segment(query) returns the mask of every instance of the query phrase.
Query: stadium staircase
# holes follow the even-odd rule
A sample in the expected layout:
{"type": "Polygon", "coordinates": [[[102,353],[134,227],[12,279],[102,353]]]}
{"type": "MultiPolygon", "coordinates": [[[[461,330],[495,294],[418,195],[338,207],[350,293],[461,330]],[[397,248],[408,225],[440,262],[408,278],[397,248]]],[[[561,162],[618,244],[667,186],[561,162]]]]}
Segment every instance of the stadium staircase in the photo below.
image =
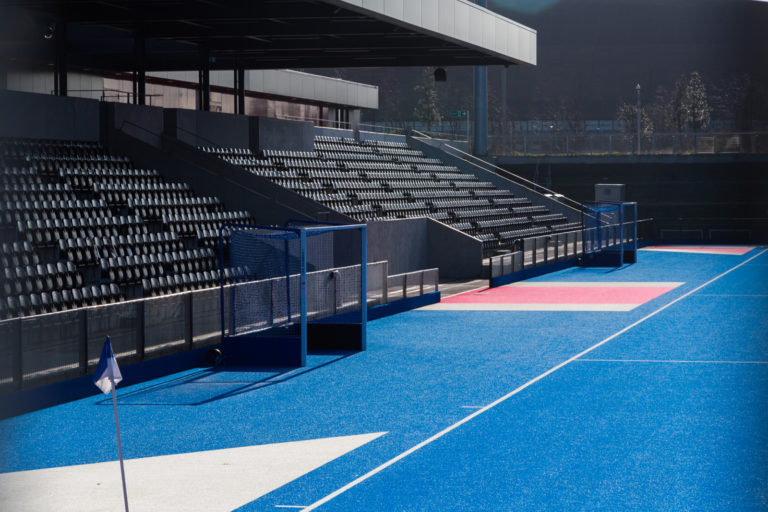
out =
{"type": "Polygon", "coordinates": [[[378,141],[357,141],[353,139],[319,136],[315,138],[315,152],[266,150],[254,155],[249,149],[200,146],[200,150],[217,156],[226,161],[360,221],[429,217],[457,229],[482,241],[485,255],[501,250],[517,250],[523,238],[569,231],[580,228],[580,222],[571,222],[563,213],[551,213],[546,206],[532,203],[527,197],[516,197],[514,193],[443,163],[440,159],[426,157],[423,152],[411,148],[404,142],[378,141]]]}

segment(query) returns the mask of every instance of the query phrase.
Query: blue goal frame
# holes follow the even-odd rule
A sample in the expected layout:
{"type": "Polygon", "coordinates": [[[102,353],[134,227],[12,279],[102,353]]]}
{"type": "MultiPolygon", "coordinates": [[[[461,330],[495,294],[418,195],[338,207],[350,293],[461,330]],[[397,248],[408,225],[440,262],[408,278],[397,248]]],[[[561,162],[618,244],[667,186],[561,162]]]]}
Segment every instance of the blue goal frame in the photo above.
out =
{"type": "MultiPolygon", "coordinates": [[[[223,224],[219,230],[221,346],[224,364],[275,366],[305,366],[308,347],[323,349],[365,350],[367,346],[367,236],[365,224],[331,225],[301,220],[309,226],[270,226],[230,223],[223,224]],[[237,334],[227,330],[227,313],[225,289],[229,286],[225,274],[225,234],[234,230],[258,230],[262,232],[291,233],[299,243],[299,310],[298,333],[276,332],[270,336],[269,329],[237,334]],[[353,230],[360,231],[360,312],[354,311],[310,321],[307,308],[308,300],[307,294],[308,270],[307,238],[321,234],[353,230]]],[[[286,264],[286,292],[288,303],[288,321],[291,321],[291,306],[290,298],[291,274],[290,267],[286,264]]],[[[234,308],[230,307],[229,315],[235,315],[234,308]]],[[[286,249],[286,260],[290,257],[286,249]]],[[[270,236],[262,234],[265,238],[270,236]]]]}
{"type": "Polygon", "coordinates": [[[581,210],[582,234],[582,256],[579,263],[583,266],[612,267],[620,267],[627,263],[636,263],[638,245],[637,234],[637,202],[598,201],[600,202],[583,202],[581,210]]]}

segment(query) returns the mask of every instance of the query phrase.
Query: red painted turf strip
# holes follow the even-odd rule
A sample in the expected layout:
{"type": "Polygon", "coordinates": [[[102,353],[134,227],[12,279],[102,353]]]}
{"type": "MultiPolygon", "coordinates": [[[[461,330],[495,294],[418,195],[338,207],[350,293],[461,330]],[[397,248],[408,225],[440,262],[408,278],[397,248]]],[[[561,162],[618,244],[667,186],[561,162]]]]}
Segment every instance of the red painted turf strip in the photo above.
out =
{"type": "Polygon", "coordinates": [[[522,287],[508,286],[469,292],[444,299],[440,302],[447,303],[508,304],[643,304],[675,288],[672,287],[582,287],[575,286],[529,287],[522,287]]]}

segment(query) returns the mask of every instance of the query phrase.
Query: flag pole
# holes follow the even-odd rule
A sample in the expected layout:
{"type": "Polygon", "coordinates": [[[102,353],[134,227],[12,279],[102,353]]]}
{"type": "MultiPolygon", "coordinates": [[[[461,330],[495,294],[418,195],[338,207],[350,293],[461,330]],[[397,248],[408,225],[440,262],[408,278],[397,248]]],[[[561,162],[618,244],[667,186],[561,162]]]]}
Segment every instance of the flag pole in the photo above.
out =
{"type": "Polygon", "coordinates": [[[118,417],[117,410],[116,393],[115,389],[116,385],[113,379],[110,376],[110,381],[112,384],[112,392],[111,390],[114,413],[117,437],[120,466],[122,481],[122,485],[124,500],[125,512],[129,512],[126,483],[123,458],[118,417]]]}

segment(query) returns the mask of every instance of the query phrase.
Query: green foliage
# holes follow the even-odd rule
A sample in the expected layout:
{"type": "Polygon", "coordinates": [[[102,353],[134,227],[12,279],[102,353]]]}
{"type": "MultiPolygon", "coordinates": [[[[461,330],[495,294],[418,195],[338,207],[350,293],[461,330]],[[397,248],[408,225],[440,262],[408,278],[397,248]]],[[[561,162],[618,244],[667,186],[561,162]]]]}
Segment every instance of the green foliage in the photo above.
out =
{"type": "Polygon", "coordinates": [[[706,127],[710,123],[711,108],[708,102],[706,88],[698,72],[693,72],[688,76],[683,75],[677,80],[669,107],[675,128],[680,132],[690,130],[696,132],[706,127]]]}
{"type": "MultiPolygon", "coordinates": [[[[624,103],[619,108],[616,114],[616,119],[620,121],[624,121],[627,128],[627,132],[634,134],[637,132],[637,106],[632,104],[624,103]]],[[[646,110],[641,107],[640,112],[640,127],[642,135],[651,135],[654,131],[654,126],[653,122],[646,112],[646,110]]]]}

